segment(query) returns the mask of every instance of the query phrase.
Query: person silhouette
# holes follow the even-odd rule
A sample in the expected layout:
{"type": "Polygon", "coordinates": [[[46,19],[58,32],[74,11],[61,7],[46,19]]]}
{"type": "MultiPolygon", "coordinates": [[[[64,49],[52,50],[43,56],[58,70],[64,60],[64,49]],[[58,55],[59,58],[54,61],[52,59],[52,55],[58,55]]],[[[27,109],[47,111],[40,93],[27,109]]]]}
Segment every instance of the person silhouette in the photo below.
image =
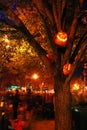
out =
{"type": "Polygon", "coordinates": [[[15,93],[12,97],[13,110],[13,119],[17,119],[18,111],[18,107],[20,100],[20,95],[18,89],[16,89],[15,93]]]}
{"type": "Polygon", "coordinates": [[[14,130],[14,129],[8,117],[7,117],[5,112],[3,110],[0,120],[0,130],[14,130]]]}

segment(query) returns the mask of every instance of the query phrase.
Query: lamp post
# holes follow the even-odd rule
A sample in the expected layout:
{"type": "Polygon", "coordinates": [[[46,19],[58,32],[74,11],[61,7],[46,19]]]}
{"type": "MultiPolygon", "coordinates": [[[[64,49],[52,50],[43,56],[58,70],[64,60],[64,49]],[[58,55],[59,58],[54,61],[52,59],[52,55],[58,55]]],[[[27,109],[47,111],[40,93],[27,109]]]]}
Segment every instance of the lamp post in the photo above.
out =
{"type": "Polygon", "coordinates": [[[38,87],[38,81],[37,80],[39,79],[39,75],[36,73],[35,72],[32,76],[33,81],[34,80],[36,90],[38,87]]]}

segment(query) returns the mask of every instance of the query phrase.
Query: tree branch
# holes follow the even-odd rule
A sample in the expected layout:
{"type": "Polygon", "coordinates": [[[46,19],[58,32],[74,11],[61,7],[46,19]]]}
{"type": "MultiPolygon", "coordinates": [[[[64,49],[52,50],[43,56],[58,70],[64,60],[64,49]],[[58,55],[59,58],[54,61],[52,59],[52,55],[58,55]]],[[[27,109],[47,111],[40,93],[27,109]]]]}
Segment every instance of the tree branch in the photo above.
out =
{"type": "Polygon", "coordinates": [[[67,80],[71,80],[72,77],[80,61],[80,60],[87,48],[87,44],[83,44],[81,47],[81,51],[79,53],[78,59],[74,62],[73,66],[72,71],[68,77],[67,80]]]}
{"type": "Polygon", "coordinates": [[[69,62],[72,63],[73,63],[76,56],[81,46],[81,43],[85,40],[83,39],[87,39],[84,37],[87,37],[86,34],[87,34],[87,30],[80,39],[72,55],[70,58],[69,62]]]}
{"type": "Polygon", "coordinates": [[[78,5],[75,10],[74,17],[74,18],[71,25],[69,30],[68,39],[67,43],[68,43],[66,51],[64,57],[64,64],[68,61],[71,55],[70,56],[73,44],[74,37],[77,29],[78,21],[79,17],[78,17],[80,13],[80,9],[78,5]]]}

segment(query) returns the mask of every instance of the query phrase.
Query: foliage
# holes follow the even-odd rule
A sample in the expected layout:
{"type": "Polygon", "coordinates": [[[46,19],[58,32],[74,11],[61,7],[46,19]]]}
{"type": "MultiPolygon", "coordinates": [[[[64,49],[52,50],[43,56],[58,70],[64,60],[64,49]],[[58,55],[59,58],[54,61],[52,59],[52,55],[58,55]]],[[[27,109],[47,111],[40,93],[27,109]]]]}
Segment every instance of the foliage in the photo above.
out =
{"type": "MultiPolygon", "coordinates": [[[[5,76],[8,80],[9,78],[9,76],[8,75],[14,75],[13,78],[16,75],[20,75],[20,73],[25,77],[23,74],[25,73],[25,76],[27,72],[28,74],[30,70],[31,71],[34,66],[39,69],[40,68],[42,68],[39,66],[43,66],[43,65],[39,59],[38,55],[37,54],[34,50],[28,43],[26,40],[26,38],[19,32],[13,28],[10,27],[5,24],[6,25],[3,25],[0,31],[0,58],[1,64],[0,69],[0,73],[3,73],[4,76],[4,71],[6,73],[8,73],[7,77],[5,76]],[[33,60],[34,58],[34,62],[33,60]]],[[[18,77],[19,76],[15,77],[18,78],[18,77]]]]}

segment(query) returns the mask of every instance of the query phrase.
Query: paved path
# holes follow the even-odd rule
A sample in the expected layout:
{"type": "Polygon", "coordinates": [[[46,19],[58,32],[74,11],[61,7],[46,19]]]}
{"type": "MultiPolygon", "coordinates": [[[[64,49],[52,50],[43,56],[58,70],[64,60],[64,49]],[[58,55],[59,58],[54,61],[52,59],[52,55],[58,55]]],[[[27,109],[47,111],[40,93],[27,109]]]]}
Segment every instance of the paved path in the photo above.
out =
{"type": "Polygon", "coordinates": [[[54,125],[55,127],[54,122],[54,120],[42,120],[40,121],[33,121],[31,126],[31,130],[54,130],[54,125]]]}

